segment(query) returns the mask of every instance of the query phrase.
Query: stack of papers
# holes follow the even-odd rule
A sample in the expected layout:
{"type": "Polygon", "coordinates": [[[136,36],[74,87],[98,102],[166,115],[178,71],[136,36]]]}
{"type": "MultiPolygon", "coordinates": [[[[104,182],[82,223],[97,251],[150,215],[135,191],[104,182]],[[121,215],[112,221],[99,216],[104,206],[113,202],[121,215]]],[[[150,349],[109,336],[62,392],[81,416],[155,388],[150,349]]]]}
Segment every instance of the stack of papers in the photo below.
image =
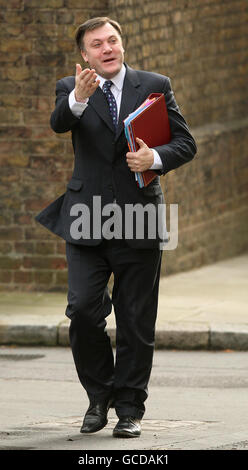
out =
{"type": "MultiPolygon", "coordinates": [[[[139,149],[138,148],[134,135],[133,131],[132,124],[133,119],[140,115],[146,109],[155,101],[155,98],[149,98],[149,97],[141,104],[142,105],[138,108],[127,117],[124,121],[124,125],[125,133],[129,148],[130,152],[135,152],[139,149]]],[[[135,172],[135,178],[138,184],[141,188],[145,186],[145,183],[143,178],[143,174],[139,172],[135,172]]]]}

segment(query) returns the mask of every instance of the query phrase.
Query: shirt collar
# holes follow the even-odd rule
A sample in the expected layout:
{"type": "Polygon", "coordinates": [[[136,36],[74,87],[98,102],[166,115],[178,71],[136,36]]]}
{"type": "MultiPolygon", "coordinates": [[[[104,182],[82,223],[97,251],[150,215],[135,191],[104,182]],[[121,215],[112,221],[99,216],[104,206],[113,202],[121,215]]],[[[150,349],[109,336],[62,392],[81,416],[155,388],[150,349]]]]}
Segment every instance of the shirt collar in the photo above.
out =
{"type": "MultiPolygon", "coordinates": [[[[111,79],[111,80],[118,90],[121,91],[123,87],[124,80],[126,72],[126,68],[123,63],[120,71],[119,71],[117,75],[112,78],[111,79]]],[[[99,85],[102,89],[104,82],[107,80],[99,75],[97,75],[97,79],[101,80],[100,81],[100,85],[99,85]]]]}

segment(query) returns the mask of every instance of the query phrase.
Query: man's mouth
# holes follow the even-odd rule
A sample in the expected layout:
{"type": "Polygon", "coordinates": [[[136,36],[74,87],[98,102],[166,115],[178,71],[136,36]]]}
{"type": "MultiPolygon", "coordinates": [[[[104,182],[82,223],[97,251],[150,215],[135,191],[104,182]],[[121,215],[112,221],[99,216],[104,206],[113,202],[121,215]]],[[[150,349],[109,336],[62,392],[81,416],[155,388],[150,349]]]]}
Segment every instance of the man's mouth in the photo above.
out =
{"type": "Polygon", "coordinates": [[[105,63],[110,63],[114,61],[116,59],[114,58],[109,58],[102,61],[105,63]]]}

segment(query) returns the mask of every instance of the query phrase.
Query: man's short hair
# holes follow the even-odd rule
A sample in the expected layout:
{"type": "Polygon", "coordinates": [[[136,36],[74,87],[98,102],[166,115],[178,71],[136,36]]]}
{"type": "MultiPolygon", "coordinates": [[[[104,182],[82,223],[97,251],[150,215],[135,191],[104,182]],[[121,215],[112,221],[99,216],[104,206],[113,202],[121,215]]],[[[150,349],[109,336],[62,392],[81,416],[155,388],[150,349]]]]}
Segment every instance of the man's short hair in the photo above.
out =
{"type": "Polygon", "coordinates": [[[107,23],[111,24],[116,30],[121,37],[122,37],[122,30],[120,24],[116,21],[108,17],[96,17],[91,19],[90,19],[85,22],[78,27],[75,34],[75,39],[79,49],[82,50],[84,49],[84,43],[83,39],[86,31],[91,31],[105,25],[107,23]]]}

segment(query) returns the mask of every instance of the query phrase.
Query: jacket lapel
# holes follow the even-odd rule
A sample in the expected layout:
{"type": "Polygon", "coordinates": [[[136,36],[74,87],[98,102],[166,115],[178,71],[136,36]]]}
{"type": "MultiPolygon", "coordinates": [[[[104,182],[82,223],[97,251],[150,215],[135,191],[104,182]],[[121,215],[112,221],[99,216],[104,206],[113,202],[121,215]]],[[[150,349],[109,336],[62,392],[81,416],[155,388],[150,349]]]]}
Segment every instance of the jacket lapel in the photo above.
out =
{"type": "Polygon", "coordinates": [[[132,69],[126,65],[126,75],[124,81],[122,93],[121,105],[120,110],[118,123],[115,140],[117,140],[124,129],[123,121],[131,112],[135,110],[137,102],[140,96],[139,88],[140,82],[136,71],[132,69]]]}
{"type": "MultiPolygon", "coordinates": [[[[121,104],[118,123],[115,139],[116,141],[124,129],[123,121],[135,108],[138,100],[140,96],[140,93],[138,89],[140,85],[140,82],[136,71],[132,69],[125,64],[126,68],[126,73],[123,85],[121,104]]],[[[89,104],[94,108],[97,113],[103,120],[110,129],[115,133],[115,131],[111,116],[109,111],[109,107],[106,99],[102,91],[99,86],[89,100],[89,104]]]]}
{"type": "Polygon", "coordinates": [[[90,98],[89,100],[89,104],[94,108],[97,113],[103,120],[112,131],[115,132],[114,126],[112,120],[109,110],[109,107],[106,99],[103,92],[99,86],[94,93],[90,98]]]}

